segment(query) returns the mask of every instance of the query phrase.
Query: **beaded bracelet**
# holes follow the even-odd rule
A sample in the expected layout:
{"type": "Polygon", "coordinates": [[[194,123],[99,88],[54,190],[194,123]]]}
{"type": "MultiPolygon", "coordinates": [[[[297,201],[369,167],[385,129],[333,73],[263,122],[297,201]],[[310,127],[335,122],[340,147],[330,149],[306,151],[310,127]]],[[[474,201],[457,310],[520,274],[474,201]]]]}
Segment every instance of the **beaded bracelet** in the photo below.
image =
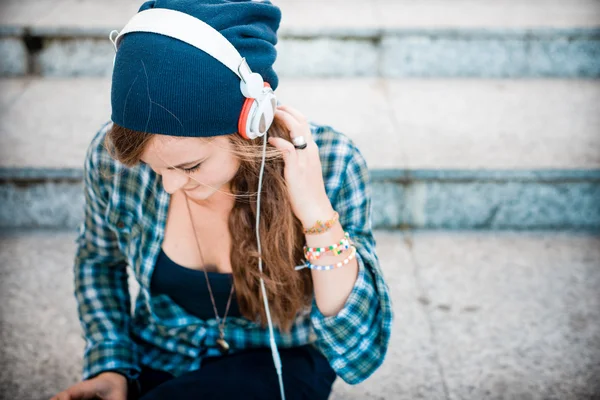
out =
{"type": "MultiPolygon", "coordinates": [[[[334,256],[335,255],[336,256],[341,254],[350,247],[350,243],[349,242],[336,247],[335,249],[331,250],[334,256]]],[[[308,260],[317,260],[323,255],[328,252],[326,251],[322,252],[318,252],[314,253],[305,252],[305,258],[308,260]]]]}
{"type": "Polygon", "coordinates": [[[350,246],[351,248],[351,254],[345,259],[344,260],[332,265],[325,266],[315,265],[308,262],[304,265],[297,266],[296,265],[295,270],[300,270],[304,268],[308,268],[316,270],[330,270],[336,268],[338,268],[346,264],[355,257],[356,252],[356,248],[354,246],[350,246]]]}
{"type": "Polygon", "coordinates": [[[338,219],[340,215],[336,212],[335,211],[333,217],[329,220],[322,222],[321,220],[317,220],[317,221],[312,227],[304,229],[304,234],[317,234],[325,232],[329,230],[335,223],[338,219]]]}
{"type": "Polygon", "coordinates": [[[323,254],[330,251],[335,255],[340,255],[344,250],[348,249],[350,244],[349,235],[347,232],[344,232],[344,237],[337,243],[329,246],[323,247],[309,247],[305,246],[303,247],[306,260],[315,260],[319,258],[323,254]]]}

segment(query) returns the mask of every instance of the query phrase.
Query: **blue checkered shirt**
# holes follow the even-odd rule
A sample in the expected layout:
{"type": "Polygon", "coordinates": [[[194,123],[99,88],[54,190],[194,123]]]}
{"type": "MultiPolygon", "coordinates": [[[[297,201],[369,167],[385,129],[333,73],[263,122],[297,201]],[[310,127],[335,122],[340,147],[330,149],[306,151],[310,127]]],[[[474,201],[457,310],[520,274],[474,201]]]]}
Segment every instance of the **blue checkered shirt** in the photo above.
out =
{"type": "MultiPolygon", "coordinates": [[[[162,244],[170,196],[163,188],[160,177],[143,163],[129,169],[112,158],[102,144],[111,123],[107,122],[95,135],[86,153],[84,171],[85,218],[79,228],[74,266],[74,290],[85,343],[83,369],[84,380],[106,371],[118,371],[133,379],[139,376],[141,365],[169,372],[175,376],[200,368],[205,357],[220,356],[216,344],[219,333],[216,319],[203,320],[189,313],[165,294],[151,294],[149,290],[152,272],[162,244]],[[133,311],[128,282],[130,268],[140,287],[133,311]]],[[[358,278],[342,310],[335,316],[323,316],[313,299],[312,306],[299,313],[289,334],[282,333],[274,326],[276,344],[280,348],[311,344],[321,351],[339,376],[348,384],[356,384],[366,379],[381,365],[387,352],[393,316],[390,294],[381,270],[371,229],[371,205],[368,169],[363,156],[348,137],[328,126],[317,125],[310,122],[312,134],[319,148],[326,191],[333,207],[339,214],[339,221],[355,243],[359,268],[358,278]]],[[[224,333],[232,353],[244,348],[269,347],[269,330],[246,318],[228,317],[224,333]]]]}

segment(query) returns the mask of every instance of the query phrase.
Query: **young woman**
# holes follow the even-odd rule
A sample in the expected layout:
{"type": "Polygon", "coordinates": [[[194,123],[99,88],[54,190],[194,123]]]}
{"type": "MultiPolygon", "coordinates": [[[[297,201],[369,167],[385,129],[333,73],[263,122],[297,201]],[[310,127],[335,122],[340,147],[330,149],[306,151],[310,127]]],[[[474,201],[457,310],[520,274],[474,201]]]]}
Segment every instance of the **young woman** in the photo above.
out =
{"type": "MultiPolygon", "coordinates": [[[[248,99],[240,92],[240,79],[214,57],[175,38],[139,30],[122,36],[113,73],[111,121],[103,126],[90,143],[85,160],[85,220],[80,227],[75,264],[75,294],[86,344],[83,367],[83,381],[56,395],[53,399],[230,399],[279,399],[284,386],[286,399],[327,399],[337,375],[351,385],[364,381],[381,365],[387,350],[393,316],[388,288],[383,278],[371,230],[369,177],[365,160],[349,138],[330,127],[313,124],[298,110],[290,106],[274,106],[274,120],[263,137],[248,141],[240,116],[248,99]],[[131,267],[140,288],[132,315],[127,266],[131,267]],[[279,379],[271,349],[272,340],[279,351],[282,375],[279,379]],[[260,242],[254,236],[257,219],[260,242]]],[[[268,1],[194,0],[154,0],[144,3],[139,12],[152,9],[175,10],[205,22],[225,37],[274,91],[279,83],[274,70],[276,34],[282,14],[268,1]]]]}

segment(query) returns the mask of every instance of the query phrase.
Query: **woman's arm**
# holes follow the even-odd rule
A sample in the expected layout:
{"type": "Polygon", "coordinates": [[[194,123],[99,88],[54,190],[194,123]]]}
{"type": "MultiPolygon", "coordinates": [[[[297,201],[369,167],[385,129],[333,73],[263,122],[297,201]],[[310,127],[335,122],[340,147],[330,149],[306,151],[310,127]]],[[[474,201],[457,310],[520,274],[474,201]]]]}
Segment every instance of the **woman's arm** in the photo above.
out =
{"type": "MultiPolygon", "coordinates": [[[[387,351],[393,318],[392,305],[388,287],[384,280],[375,249],[375,243],[371,228],[371,204],[368,169],[363,156],[350,140],[346,138],[350,151],[342,168],[344,172],[340,182],[333,182],[341,188],[334,194],[330,196],[332,208],[339,213],[339,222],[332,228],[334,239],[331,243],[339,241],[342,229],[348,232],[357,250],[354,262],[333,270],[323,271],[311,271],[315,285],[315,296],[311,313],[311,319],[318,339],[317,344],[339,376],[348,384],[357,384],[369,377],[382,363],[387,351]]],[[[316,242],[326,235],[307,235],[309,246],[324,245],[316,242]]],[[[336,256],[337,261],[345,256],[336,256]]]]}
{"type": "Polygon", "coordinates": [[[127,264],[118,247],[114,233],[109,228],[104,218],[108,192],[104,186],[99,174],[100,163],[98,161],[107,124],[95,136],[86,153],[84,169],[85,217],[80,227],[74,264],[74,292],[78,305],[78,313],[86,344],[83,363],[83,380],[87,379],[107,370],[117,370],[130,377],[136,377],[140,371],[136,347],[129,337],[130,309],[131,304],[127,279],[127,264]]]}
{"type": "MultiPolygon", "coordinates": [[[[311,274],[313,282],[316,303],[319,309],[324,316],[333,316],[339,313],[344,306],[356,282],[359,270],[358,262],[355,257],[346,264],[341,267],[326,271],[312,270],[311,274]]],[[[324,247],[340,241],[344,236],[344,229],[338,220],[328,231],[315,235],[306,235],[306,242],[308,247],[324,247]]],[[[319,259],[315,261],[311,261],[311,264],[325,266],[332,265],[344,261],[351,251],[348,250],[339,255],[327,254],[321,255],[319,259]]],[[[320,215],[333,215],[333,209],[330,204],[329,209],[323,208],[325,211],[320,215]]],[[[304,226],[309,226],[312,224],[307,224],[304,226]]]]}

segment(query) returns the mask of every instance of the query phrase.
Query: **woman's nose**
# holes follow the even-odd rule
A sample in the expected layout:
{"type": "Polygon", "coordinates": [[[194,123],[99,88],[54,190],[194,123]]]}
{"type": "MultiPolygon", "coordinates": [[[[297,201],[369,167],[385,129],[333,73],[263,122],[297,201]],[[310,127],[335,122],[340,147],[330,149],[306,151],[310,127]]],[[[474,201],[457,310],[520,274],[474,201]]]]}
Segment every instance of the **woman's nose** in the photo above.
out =
{"type": "Polygon", "coordinates": [[[162,173],[162,180],[163,186],[166,192],[172,194],[178,190],[186,185],[189,179],[183,172],[171,170],[164,170],[162,173]]]}

